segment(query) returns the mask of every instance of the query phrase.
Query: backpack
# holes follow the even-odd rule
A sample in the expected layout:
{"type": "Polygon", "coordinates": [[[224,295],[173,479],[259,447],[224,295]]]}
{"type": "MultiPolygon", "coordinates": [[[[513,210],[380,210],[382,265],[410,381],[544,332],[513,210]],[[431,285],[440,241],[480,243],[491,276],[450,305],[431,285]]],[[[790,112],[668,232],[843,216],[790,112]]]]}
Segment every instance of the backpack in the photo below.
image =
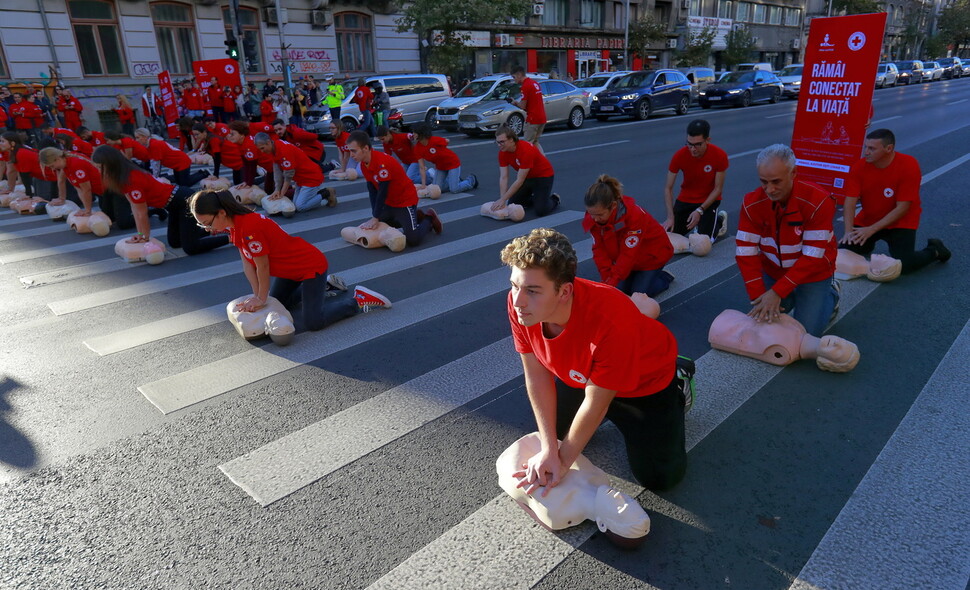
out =
{"type": "Polygon", "coordinates": [[[696,363],[691,359],[684,356],[678,355],[676,362],[676,377],[679,381],[678,388],[684,401],[684,413],[689,412],[694,403],[696,395],[696,388],[694,376],[696,369],[696,363]]]}

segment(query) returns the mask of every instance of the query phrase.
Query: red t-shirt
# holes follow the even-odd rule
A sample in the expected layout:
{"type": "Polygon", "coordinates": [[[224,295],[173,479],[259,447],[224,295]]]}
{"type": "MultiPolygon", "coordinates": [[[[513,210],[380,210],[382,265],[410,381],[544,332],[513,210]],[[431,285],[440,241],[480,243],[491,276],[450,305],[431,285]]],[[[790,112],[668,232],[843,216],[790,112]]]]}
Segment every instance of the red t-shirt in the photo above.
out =
{"type": "Polygon", "coordinates": [[[914,157],[902,153],[896,152],[891,164],[882,170],[862,159],[851,167],[846,195],[850,197],[859,197],[862,208],[854,218],[854,226],[866,227],[878,222],[895,208],[898,202],[911,202],[910,208],[904,216],[886,228],[918,229],[921,212],[920,194],[921,172],[918,162],[914,157]]]}
{"type": "Polygon", "coordinates": [[[94,146],[87,142],[83,140],[79,139],[75,139],[72,143],[72,151],[83,155],[89,158],[92,156],[94,150],[94,146]]]}
{"type": "Polygon", "coordinates": [[[150,156],[150,160],[156,161],[160,161],[162,165],[171,169],[174,171],[188,169],[191,165],[191,160],[185,153],[178,150],[162,140],[152,138],[149,142],[148,151],[150,156]]]}
{"type": "Polygon", "coordinates": [[[300,187],[317,187],[324,183],[324,177],[320,166],[315,163],[297,146],[282,140],[273,140],[275,150],[274,161],[284,171],[292,170],[295,172],[293,182],[300,187]]]}
{"type": "Polygon", "coordinates": [[[404,165],[409,165],[415,163],[417,159],[414,154],[413,134],[395,133],[391,133],[393,140],[389,143],[383,143],[383,148],[385,153],[396,155],[404,165]]]}
{"type": "Polygon", "coordinates": [[[131,157],[146,162],[152,159],[147,148],[132,138],[130,137],[121,137],[121,149],[131,149],[131,157]]]}
{"type": "Polygon", "coordinates": [[[64,172],[66,178],[71,185],[77,187],[86,182],[90,183],[92,193],[95,195],[102,195],[104,190],[101,175],[98,169],[91,161],[86,158],[67,155],[66,159],[66,165],[64,172]]]}
{"type": "Polygon", "coordinates": [[[220,148],[221,158],[221,163],[229,168],[233,170],[240,170],[243,165],[243,161],[240,146],[227,140],[221,142],[220,148]]]}
{"type": "Polygon", "coordinates": [[[445,171],[454,169],[460,166],[460,160],[456,154],[448,148],[448,140],[441,137],[433,136],[428,140],[428,144],[424,145],[419,141],[414,148],[414,152],[416,157],[432,163],[436,169],[445,171]]]}
{"type": "Polygon", "coordinates": [[[91,131],[92,136],[90,143],[95,146],[105,145],[107,143],[105,138],[104,133],[97,131],[91,131]]]}
{"type": "Polygon", "coordinates": [[[669,385],[674,376],[677,351],[676,341],[670,331],[659,322],[642,314],[629,297],[613,287],[576,277],[570,317],[562,332],[552,339],[543,336],[541,323],[526,328],[518,322],[510,290],[507,306],[516,351],[523,354],[533,353],[540,363],[570,387],[583,388],[589,380],[599,387],[616,391],[616,397],[626,398],[653,395],[669,385]]]}
{"type": "Polygon", "coordinates": [[[283,139],[291,143],[305,152],[313,160],[320,161],[323,156],[324,150],[324,146],[319,140],[316,134],[302,129],[295,125],[289,125],[286,129],[283,139]]]}
{"type": "Polygon", "coordinates": [[[526,122],[530,124],[539,125],[545,124],[547,120],[541,88],[536,81],[530,78],[525,78],[522,83],[521,88],[523,99],[526,103],[526,122]]]}
{"type": "Polygon", "coordinates": [[[517,171],[523,169],[529,169],[528,178],[545,178],[554,176],[554,169],[548,160],[534,145],[526,141],[517,141],[515,152],[507,152],[499,149],[498,158],[500,167],[506,167],[510,166],[517,171]]]}
{"type": "Polygon", "coordinates": [[[212,106],[218,107],[222,107],[223,94],[221,88],[217,85],[212,85],[210,84],[207,89],[207,94],[209,102],[212,106]]]}
{"type": "Polygon", "coordinates": [[[379,182],[389,182],[385,205],[392,207],[409,207],[417,204],[418,196],[414,185],[399,162],[389,155],[381,152],[371,151],[371,163],[367,166],[361,161],[361,170],[366,180],[375,187],[379,187],[379,182]]]}
{"type": "MultiPolygon", "coordinates": [[[[79,135],[73,131],[69,129],[65,128],[52,128],[51,131],[52,135],[55,137],[62,134],[67,135],[75,139],[81,139],[79,135]]],[[[99,132],[92,132],[92,136],[95,133],[101,133],[99,132]]]]}
{"type": "MultiPolygon", "coordinates": [[[[724,150],[713,144],[709,143],[705,154],[699,158],[693,156],[687,146],[680,148],[671,159],[668,171],[674,174],[683,171],[683,179],[680,192],[677,197],[678,201],[693,204],[702,204],[714,189],[716,173],[728,170],[729,160],[724,150]]],[[[717,201],[722,200],[719,195],[717,201]]]]}
{"type": "Polygon", "coordinates": [[[234,227],[229,230],[230,242],[237,247],[249,263],[255,266],[254,257],[268,256],[271,276],[296,281],[303,281],[326,273],[328,266],[328,260],[322,252],[302,238],[289,235],[272,220],[258,213],[233,216],[234,227]]]}
{"type": "Polygon", "coordinates": [[[264,99],[260,104],[261,123],[270,124],[270,126],[277,117],[277,114],[271,101],[264,99]]]}
{"type": "Polygon", "coordinates": [[[241,144],[237,144],[244,160],[251,161],[260,161],[263,155],[261,151],[257,149],[252,137],[246,137],[241,144]]]}
{"type": "Polygon", "coordinates": [[[206,110],[206,106],[204,98],[200,90],[196,88],[191,88],[183,92],[183,96],[186,108],[193,111],[200,110],[206,110]]]}
{"type": "Polygon", "coordinates": [[[343,152],[350,152],[349,146],[347,146],[347,141],[349,137],[349,132],[343,131],[338,137],[334,137],[334,141],[339,150],[343,152]]]}
{"type": "Polygon", "coordinates": [[[136,123],[135,115],[133,109],[126,107],[119,107],[113,110],[117,113],[119,118],[119,122],[123,124],[126,123],[136,123]]]}
{"type": "Polygon", "coordinates": [[[162,183],[149,174],[136,170],[132,170],[129,175],[128,182],[122,187],[125,197],[133,204],[144,204],[150,207],[162,208],[167,205],[176,186],[171,184],[162,183]]]}
{"type": "Polygon", "coordinates": [[[215,135],[221,138],[227,138],[229,131],[229,127],[222,123],[214,123],[212,127],[207,126],[211,134],[215,135]]]}
{"type": "Polygon", "coordinates": [[[235,100],[236,97],[234,93],[230,92],[231,93],[223,93],[222,100],[222,107],[226,113],[236,113],[237,107],[235,100]]]}
{"type": "Polygon", "coordinates": [[[15,167],[19,174],[29,174],[34,178],[40,178],[48,180],[56,180],[56,174],[51,174],[45,175],[41,170],[38,157],[38,152],[32,148],[23,145],[17,152],[15,158],[15,167]],[[48,177],[53,175],[53,179],[48,177]]]}
{"type": "Polygon", "coordinates": [[[370,110],[374,97],[373,92],[370,87],[366,86],[360,86],[355,90],[353,102],[357,104],[362,113],[370,110]]]}
{"type": "Polygon", "coordinates": [[[275,130],[271,123],[272,121],[267,122],[251,122],[249,125],[249,135],[254,136],[258,133],[263,132],[268,134],[272,138],[276,136],[275,130]]]}

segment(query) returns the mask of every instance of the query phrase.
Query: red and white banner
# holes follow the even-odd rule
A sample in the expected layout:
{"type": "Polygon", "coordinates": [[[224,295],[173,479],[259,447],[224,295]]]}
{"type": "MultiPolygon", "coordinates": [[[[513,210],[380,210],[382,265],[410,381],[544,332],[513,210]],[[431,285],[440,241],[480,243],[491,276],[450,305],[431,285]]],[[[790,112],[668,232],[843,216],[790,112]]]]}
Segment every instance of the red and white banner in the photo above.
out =
{"type": "Polygon", "coordinates": [[[222,59],[195,61],[192,64],[198,86],[205,94],[211,82],[211,78],[215,77],[221,87],[228,86],[232,88],[241,85],[239,70],[239,65],[237,61],[229,58],[222,59]]]}
{"type": "Polygon", "coordinates": [[[167,70],[158,74],[158,80],[163,109],[163,117],[166,123],[168,134],[170,138],[179,138],[179,132],[177,122],[179,115],[176,97],[169,73],[167,70]]]}
{"type": "Polygon", "coordinates": [[[791,146],[797,157],[798,172],[800,179],[814,182],[830,189],[837,195],[842,194],[850,167],[861,157],[867,127],[872,114],[872,98],[885,27],[886,12],[839,17],[816,18],[811,21],[791,146]]]}

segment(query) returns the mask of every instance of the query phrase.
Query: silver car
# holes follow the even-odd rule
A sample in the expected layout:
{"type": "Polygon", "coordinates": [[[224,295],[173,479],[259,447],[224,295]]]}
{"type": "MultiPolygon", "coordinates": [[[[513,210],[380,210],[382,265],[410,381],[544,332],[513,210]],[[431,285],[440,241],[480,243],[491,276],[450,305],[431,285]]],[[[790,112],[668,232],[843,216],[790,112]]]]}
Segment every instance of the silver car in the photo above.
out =
{"type": "Polygon", "coordinates": [[[898,79],[898,69],[894,63],[888,62],[886,63],[879,63],[877,71],[875,85],[876,88],[883,88],[892,86],[896,86],[898,79]]]}
{"type": "Polygon", "coordinates": [[[586,78],[576,81],[574,85],[589,93],[592,101],[597,100],[596,95],[611,88],[621,77],[633,72],[629,71],[618,71],[614,72],[603,72],[594,74],[586,78]]]}
{"type": "Polygon", "coordinates": [[[924,79],[931,81],[938,81],[943,79],[944,68],[940,64],[934,61],[925,61],[924,64],[924,79]]]}
{"type": "Polygon", "coordinates": [[[797,99],[799,95],[803,71],[803,64],[791,64],[782,69],[777,74],[783,85],[782,95],[790,98],[797,99]]]}
{"type": "MultiPolygon", "coordinates": [[[[456,93],[454,97],[445,99],[438,104],[436,110],[436,119],[438,124],[449,129],[457,128],[459,116],[466,108],[483,100],[498,87],[513,83],[513,77],[508,74],[492,74],[472,81],[456,93]]],[[[532,76],[536,80],[546,79],[546,76],[532,76]]]]}
{"type": "MultiPolygon", "coordinates": [[[[524,128],[526,113],[508,101],[519,97],[520,89],[518,84],[513,83],[498,86],[481,101],[464,109],[458,119],[458,130],[472,136],[494,131],[503,124],[507,125],[516,133],[521,135],[524,128]]],[[[560,80],[538,80],[543,96],[548,126],[564,123],[571,129],[580,128],[589,114],[590,97],[589,93],[567,82],[560,80]]]]}

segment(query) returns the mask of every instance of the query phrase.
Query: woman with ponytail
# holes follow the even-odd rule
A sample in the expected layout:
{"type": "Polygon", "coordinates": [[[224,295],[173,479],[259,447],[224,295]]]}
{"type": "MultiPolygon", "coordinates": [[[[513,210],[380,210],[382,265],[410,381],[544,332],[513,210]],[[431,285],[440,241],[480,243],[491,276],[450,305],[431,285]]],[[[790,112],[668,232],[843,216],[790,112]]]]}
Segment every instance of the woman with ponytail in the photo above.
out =
{"type": "Polygon", "coordinates": [[[334,275],[327,277],[328,263],[325,254],[302,238],[289,235],[274,221],[239,204],[228,191],[203,191],[194,194],[189,202],[190,210],[199,226],[214,234],[228,231],[231,243],[238,248],[243,265],[243,271],[251,286],[253,295],[238,305],[237,311],[254,312],[265,306],[270,295],[289,308],[295,307],[302,299],[303,321],[308,330],[318,330],[345,318],[375,307],[391,307],[390,301],[385,297],[359,285],[351,295],[343,281],[334,275]],[[327,289],[340,291],[331,297],[327,297],[327,289]]]}
{"type": "Polygon", "coordinates": [[[651,215],[638,206],[632,197],[623,195],[622,186],[618,179],[603,174],[587,190],[584,200],[587,212],[583,221],[583,229],[593,236],[593,259],[600,273],[602,282],[616,287],[628,295],[638,292],[653,297],[667,289],[674,276],[662,268],[673,257],[673,249],[664,229],[651,215]]]}
{"type": "Polygon", "coordinates": [[[51,205],[61,205],[69,196],[67,190],[68,183],[76,189],[82,210],[75,215],[84,217],[91,215],[95,195],[102,212],[106,214],[119,229],[126,230],[134,228],[135,223],[130,204],[121,194],[105,188],[99,169],[88,159],[54,147],[50,147],[40,150],[39,161],[42,166],[56,171],[58,176],[58,199],[52,200],[51,205]]]}
{"type": "Polygon", "coordinates": [[[195,221],[187,212],[187,201],[194,192],[189,188],[161,182],[134,164],[115,148],[105,145],[97,148],[94,153],[93,161],[101,166],[105,189],[123,194],[130,204],[138,233],[126,241],[130,243],[149,242],[151,229],[148,212],[158,213],[161,219],[168,218],[167,241],[172,248],[181,248],[189,255],[200,254],[228,243],[228,235],[210,236],[196,225],[195,221]]]}

